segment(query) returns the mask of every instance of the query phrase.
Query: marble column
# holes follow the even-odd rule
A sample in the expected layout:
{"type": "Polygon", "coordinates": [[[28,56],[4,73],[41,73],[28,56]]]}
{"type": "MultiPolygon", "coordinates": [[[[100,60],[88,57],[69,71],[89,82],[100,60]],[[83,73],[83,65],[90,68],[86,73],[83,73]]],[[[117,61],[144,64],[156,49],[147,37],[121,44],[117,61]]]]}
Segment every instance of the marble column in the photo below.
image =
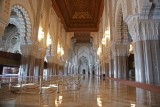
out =
{"type": "Polygon", "coordinates": [[[106,74],[105,63],[103,60],[102,65],[102,74],[106,74]]]}
{"type": "Polygon", "coordinates": [[[109,78],[109,63],[105,63],[105,70],[106,74],[105,72],[107,78],[108,76],[109,78]]]}
{"type": "Polygon", "coordinates": [[[53,63],[52,65],[53,61],[53,56],[47,56],[48,63],[47,66],[47,71],[50,76],[54,74],[52,74],[53,70],[53,63]]]}
{"type": "Polygon", "coordinates": [[[68,74],[68,65],[65,65],[64,68],[64,75],[67,76],[68,74]]]}
{"type": "Polygon", "coordinates": [[[63,65],[59,65],[58,75],[59,74],[60,75],[64,75],[64,66],[63,65]]]}
{"type": "Polygon", "coordinates": [[[63,64],[62,69],[62,75],[66,74],[65,73],[64,69],[65,71],[65,66],[63,64]]]}
{"type": "MultiPolygon", "coordinates": [[[[92,75],[92,65],[89,65],[89,74],[92,75]]],[[[77,71],[77,73],[78,73],[78,72],[77,71]]]]}
{"type": "Polygon", "coordinates": [[[71,68],[71,73],[73,76],[74,72],[74,65],[72,65],[71,68]]]}
{"type": "Polygon", "coordinates": [[[58,69],[58,75],[62,75],[62,65],[59,64],[58,69]]]}
{"type": "Polygon", "coordinates": [[[123,79],[128,79],[128,72],[129,74],[128,67],[128,56],[117,56],[118,58],[117,57],[118,61],[118,78],[123,79]]]}
{"type": "Polygon", "coordinates": [[[68,66],[67,74],[70,74],[70,63],[68,66]]]}
{"type": "Polygon", "coordinates": [[[54,63],[54,74],[57,75],[57,65],[58,64],[54,63]]]}
{"type": "Polygon", "coordinates": [[[146,81],[145,76],[145,68],[144,63],[144,59],[143,55],[144,57],[143,50],[142,41],[140,41],[134,44],[134,46],[135,61],[135,69],[136,73],[135,74],[137,83],[138,82],[146,82],[145,79],[146,81]]]}
{"type": "Polygon", "coordinates": [[[98,67],[98,76],[102,75],[101,74],[101,64],[99,62],[98,67]]]}
{"type": "Polygon", "coordinates": [[[36,57],[35,60],[35,74],[38,74],[38,76],[43,76],[44,65],[44,61],[45,53],[43,50],[43,48],[41,51],[37,51],[36,57]]]}
{"type": "Polygon", "coordinates": [[[109,64],[109,77],[113,77],[114,75],[114,60],[115,59],[111,58],[109,64]]]}
{"type": "Polygon", "coordinates": [[[95,67],[95,74],[98,75],[99,75],[99,64],[97,63],[95,67]]]}
{"type": "Polygon", "coordinates": [[[56,70],[55,68],[55,74],[58,75],[59,73],[59,66],[60,65],[56,64],[55,65],[56,70]]]}
{"type": "Polygon", "coordinates": [[[53,61],[52,65],[53,69],[52,71],[52,75],[55,75],[55,63],[53,61]]]}
{"type": "Polygon", "coordinates": [[[29,76],[34,76],[34,72],[35,60],[35,56],[37,51],[34,49],[37,49],[36,45],[34,44],[30,45],[23,45],[21,46],[22,54],[22,63],[25,71],[28,77],[29,76]]]}
{"type": "Polygon", "coordinates": [[[42,60],[41,58],[37,58],[36,56],[35,61],[35,66],[34,70],[35,68],[34,74],[35,72],[35,76],[43,76],[43,72],[40,72],[40,68],[42,60]]]}
{"type": "Polygon", "coordinates": [[[135,63],[136,77],[136,81],[138,82],[151,83],[151,84],[153,83],[158,85],[159,83],[160,85],[160,55],[159,57],[160,53],[160,44],[159,46],[160,41],[158,40],[144,40],[142,41],[138,41],[134,43],[135,51],[135,63]]]}
{"type": "Polygon", "coordinates": [[[122,63],[123,61],[122,70],[122,75],[123,79],[127,79],[128,81],[129,77],[129,70],[128,66],[129,68],[128,63],[128,56],[122,56],[122,63]]]}
{"type": "Polygon", "coordinates": [[[29,55],[27,56],[28,60],[27,63],[28,65],[28,69],[27,76],[34,76],[34,72],[35,60],[35,56],[33,55],[29,55]]]}
{"type": "Polygon", "coordinates": [[[117,78],[118,76],[118,61],[117,56],[114,56],[114,63],[113,61],[114,66],[113,64],[114,70],[114,74],[113,72],[114,76],[112,77],[117,78]]]}
{"type": "Polygon", "coordinates": [[[109,63],[109,76],[107,77],[111,77],[112,73],[112,60],[110,58],[109,63]]]}
{"type": "Polygon", "coordinates": [[[129,27],[129,31],[131,35],[134,42],[135,63],[135,67],[136,79],[137,82],[141,82],[145,83],[152,84],[160,85],[160,44],[159,33],[160,19],[140,19],[135,16],[131,19],[135,18],[133,19],[135,20],[130,20],[127,22],[129,27]]]}
{"type": "Polygon", "coordinates": [[[127,79],[128,75],[127,77],[128,73],[128,55],[127,57],[128,53],[128,44],[126,43],[113,43],[112,46],[113,60],[113,65],[114,63],[113,68],[114,74],[114,78],[125,79],[127,79]]]}

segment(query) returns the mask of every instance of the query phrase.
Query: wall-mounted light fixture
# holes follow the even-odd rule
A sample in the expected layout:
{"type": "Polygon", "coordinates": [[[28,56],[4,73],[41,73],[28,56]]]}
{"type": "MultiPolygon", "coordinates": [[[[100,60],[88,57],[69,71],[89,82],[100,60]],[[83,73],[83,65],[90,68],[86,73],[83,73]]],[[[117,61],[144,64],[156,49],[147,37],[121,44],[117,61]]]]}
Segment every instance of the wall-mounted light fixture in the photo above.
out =
{"type": "Polygon", "coordinates": [[[102,51],[100,46],[97,51],[97,55],[99,55],[99,57],[102,51]]]}
{"type": "Polygon", "coordinates": [[[61,48],[61,56],[64,55],[64,51],[62,47],[61,48]]]}
{"type": "Polygon", "coordinates": [[[44,34],[43,29],[40,25],[38,33],[38,38],[39,42],[44,38],[44,34]]]}
{"type": "Polygon", "coordinates": [[[105,45],[106,43],[106,38],[102,38],[102,44],[105,45]]]}
{"type": "Polygon", "coordinates": [[[106,45],[106,42],[109,41],[110,37],[110,29],[108,28],[105,32],[103,37],[102,40],[102,44],[105,45],[106,45]]]}
{"type": "Polygon", "coordinates": [[[57,53],[58,54],[60,54],[61,50],[61,48],[59,43],[58,41],[57,53]]]}
{"type": "Polygon", "coordinates": [[[132,41],[130,44],[129,50],[129,54],[134,54],[134,45],[132,41]]]}
{"type": "Polygon", "coordinates": [[[105,32],[105,38],[110,39],[110,28],[108,28],[105,32]]]}
{"type": "Polygon", "coordinates": [[[62,56],[64,55],[64,49],[63,48],[59,43],[58,41],[57,53],[58,54],[62,56]]]}
{"type": "Polygon", "coordinates": [[[52,51],[51,48],[52,42],[51,37],[49,33],[49,31],[47,37],[46,45],[49,49],[50,56],[52,52],[50,51],[52,51]]]}
{"type": "Polygon", "coordinates": [[[48,32],[46,46],[47,44],[47,47],[51,45],[52,43],[51,37],[49,33],[50,32],[48,32]]]}

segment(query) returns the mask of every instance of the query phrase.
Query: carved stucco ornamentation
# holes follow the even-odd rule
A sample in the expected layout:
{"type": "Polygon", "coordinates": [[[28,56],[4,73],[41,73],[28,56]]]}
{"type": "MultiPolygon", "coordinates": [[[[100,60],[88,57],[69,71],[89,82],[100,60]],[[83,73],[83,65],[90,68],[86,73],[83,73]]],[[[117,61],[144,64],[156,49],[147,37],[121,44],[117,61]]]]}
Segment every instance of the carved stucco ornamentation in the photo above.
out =
{"type": "MultiPolygon", "coordinates": [[[[12,8],[12,9],[16,14],[18,16],[19,24],[22,26],[20,26],[22,30],[21,33],[22,31],[22,36],[24,36],[26,38],[27,42],[27,44],[32,44],[31,39],[30,41],[31,31],[31,24],[29,16],[27,12],[22,6],[18,5],[14,5],[12,8]]],[[[24,42],[23,43],[24,45],[24,42]]]]}
{"type": "Polygon", "coordinates": [[[132,8],[133,14],[139,13],[138,12],[138,5],[137,0],[132,0],[132,8]]]}
{"type": "Polygon", "coordinates": [[[5,25],[4,25],[0,23],[0,41],[1,39],[5,29],[5,25]]]}
{"type": "Polygon", "coordinates": [[[10,35],[5,39],[7,40],[3,42],[6,42],[4,43],[5,47],[4,45],[5,49],[4,47],[5,50],[4,51],[15,53],[21,53],[20,46],[20,38],[18,29],[16,28],[14,31],[9,33],[8,35],[10,35]]]}
{"type": "Polygon", "coordinates": [[[5,2],[5,6],[4,13],[8,14],[8,16],[10,12],[10,8],[11,0],[6,0],[5,2]]]}
{"type": "Polygon", "coordinates": [[[112,55],[115,56],[127,56],[128,54],[129,49],[129,45],[126,43],[117,43],[113,42],[111,43],[112,55]]]}
{"type": "Polygon", "coordinates": [[[141,25],[140,27],[142,28],[142,32],[139,33],[143,36],[142,39],[145,40],[158,40],[159,38],[159,30],[158,32],[159,28],[158,28],[160,24],[160,20],[152,20],[148,19],[150,20],[142,20],[140,21],[141,25]]]}
{"type": "Polygon", "coordinates": [[[15,25],[18,29],[19,34],[20,32],[21,40],[21,44],[25,44],[25,39],[24,41],[25,33],[25,28],[23,23],[25,23],[23,21],[25,20],[21,20],[19,23],[19,20],[11,17],[10,20],[10,22],[8,23],[15,25]]]}
{"type": "MultiPolygon", "coordinates": [[[[130,33],[134,42],[140,41],[143,40],[158,40],[159,38],[159,33],[158,28],[160,24],[160,14],[159,16],[158,11],[160,11],[160,4],[159,0],[152,0],[154,1],[145,0],[143,4],[142,12],[139,14],[135,14],[127,17],[125,20],[128,25],[129,29],[129,33],[130,33]]],[[[132,3],[133,4],[132,8],[133,12],[136,12],[137,9],[136,8],[138,4],[137,5],[137,0],[133,0],[132,3]]]]}
{"type": "Polygon", "coordinates": [[[37,54],[38,48],[38,44],[32,44],[30,45],[21,45],[21,50],[23,55],[29,55],[36,56],[37,54]]]}
{"type": "Polygon", "coordinates": [[[0,39],[3,34],[5,29],[5,28],[7,24],[8,23],[4,22],[1,18],[0,21],[0,39]]]}
{"type": "Polygon", "coordinates": [[[126,0],[119,0],[117,4],[117,6],[115,16],[116,16],[115,21],[116,19],[115,24],[115,28],[116,34],[115,32],[114,40],[119,43],[127,43],[128,39],[128,28],[127,24],[123,21],[123,18],[128,14],[127,11],[127,6],[126,2],[127,4],[126,0]]]}
{"type": "Polygon", "coordinates": [[[129,32],[132,37],[133,41],[135,42],[140,40],[139,28],[139,24],[138,17],[133,17],[135,18],[130,19],[130,22],[128,22],[128,28],[129,32]]]}
{"type": "Polygon", "coordinates": [[[123,15],[123,17],[126,17],[128,15],[127,8],[127,4],[126,0],[121,0],[122,9],[123,15]]]}
{"type": "Polygon", "coordinates": [[[140,17],[136,16],[131,18],[130,19],[128,22],[129,32],[131,35],[134,42],[140,41],[143,40],[158,40],[159,38],[159,33],[158,28],[160,24],[160,20],[156,19],[158,20],[146,19],[140,19],[138,18],[140,17]]]}

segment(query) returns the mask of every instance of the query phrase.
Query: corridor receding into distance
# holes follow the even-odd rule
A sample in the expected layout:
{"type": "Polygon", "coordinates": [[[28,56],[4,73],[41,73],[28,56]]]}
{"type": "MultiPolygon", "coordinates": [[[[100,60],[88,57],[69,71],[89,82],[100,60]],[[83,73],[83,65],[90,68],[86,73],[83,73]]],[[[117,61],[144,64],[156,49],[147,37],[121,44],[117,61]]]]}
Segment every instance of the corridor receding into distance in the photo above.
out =
{"type": "Polygon", "coordinates": [[[160,22],[160,0],[0,0],[0,107],[160,107],[160,22]]]}

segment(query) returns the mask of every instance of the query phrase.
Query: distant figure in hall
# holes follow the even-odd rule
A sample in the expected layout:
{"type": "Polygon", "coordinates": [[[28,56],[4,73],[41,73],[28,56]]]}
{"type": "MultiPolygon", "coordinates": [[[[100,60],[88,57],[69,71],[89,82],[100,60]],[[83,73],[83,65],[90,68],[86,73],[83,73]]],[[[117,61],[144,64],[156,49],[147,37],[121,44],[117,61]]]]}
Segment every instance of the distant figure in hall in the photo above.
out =
{"type": "Polygon", "coordinates": [[[85,74],[85,69],[83,69],[83,74],[85,74]]]}
{"type": "Polygon", "coordinates": [[[92,73],[94,75],[95,74],[94,71],[94,69],[92,73]]]}

